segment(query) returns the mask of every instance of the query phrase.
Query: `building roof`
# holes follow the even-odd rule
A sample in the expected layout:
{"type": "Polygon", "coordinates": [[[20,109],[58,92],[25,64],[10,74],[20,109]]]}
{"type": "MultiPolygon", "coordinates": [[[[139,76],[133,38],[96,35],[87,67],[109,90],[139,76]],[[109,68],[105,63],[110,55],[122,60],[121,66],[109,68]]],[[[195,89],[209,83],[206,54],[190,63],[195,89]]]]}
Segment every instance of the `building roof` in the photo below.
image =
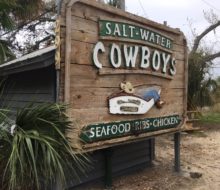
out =
{"type": "Polygon", "coordinates": [[[49,46],[49,47],[42,49],[36,51],[29,54],[23,56],[19,58],[5,63],[0,65],[0,76],[4,76],[7,75],[21,72],[26,71],[38,69],[46,67],[54,63],[55,61],[55,46],[49,46]]]}

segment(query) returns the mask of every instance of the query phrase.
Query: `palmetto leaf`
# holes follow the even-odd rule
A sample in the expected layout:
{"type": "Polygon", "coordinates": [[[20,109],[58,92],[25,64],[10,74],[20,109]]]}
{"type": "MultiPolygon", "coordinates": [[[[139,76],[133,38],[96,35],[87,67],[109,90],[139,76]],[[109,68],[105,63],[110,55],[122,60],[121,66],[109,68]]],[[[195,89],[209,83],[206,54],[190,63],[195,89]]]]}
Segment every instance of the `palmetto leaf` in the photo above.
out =
{"type": "Polygon", "coordinates": [[[71,126],[71,123],[65,113],[66,106],[57,104],[44,104],[36,106],[32,104],[20,110],[17,115],[16,120],[17,129],[12,139],[11,149],[5,170],[5,181],[9,181],[8,188],[11,189],[39,189],[46,188],[54,182],[58,176],[62,183],[65,184],[66,178],[66,171],[68,168],[68,177],[72,171],[73,178],[78,179],[78,171],[84,172],[88,164],[88,158],[84,155],[76,152],[65,135],[65,130],[71,126]]]}
{"type": "Polygon", "coordinates": [[[15,56],[9,48],[7,42],[5,40],[1,40],[0,38],[0,64],[9,59],[11,59],[15,58],[15,56]]]}

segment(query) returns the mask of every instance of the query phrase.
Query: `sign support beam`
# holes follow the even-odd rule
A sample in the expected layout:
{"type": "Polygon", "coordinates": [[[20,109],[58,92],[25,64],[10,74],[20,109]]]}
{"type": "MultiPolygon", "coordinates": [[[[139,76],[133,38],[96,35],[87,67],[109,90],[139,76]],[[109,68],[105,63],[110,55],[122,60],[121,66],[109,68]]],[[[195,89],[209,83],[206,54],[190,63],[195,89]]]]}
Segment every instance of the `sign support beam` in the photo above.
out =
{"type": "Polygon", "coordinates": [[[175,156],[174,154],[175,158],[175,163],[174,167],[176,172],[180,172],[180,132],[176,132],[174,135],[174,150],[175,156]]]}
{"type": "Polygon", "coordinates": [[[104,180],[105,186],[107,189],[112,187],[112,156],[113,152],[111,148],[107,148],[109,149],[105,149],[103,150],[105,163],[105,176],[104,180]]]}

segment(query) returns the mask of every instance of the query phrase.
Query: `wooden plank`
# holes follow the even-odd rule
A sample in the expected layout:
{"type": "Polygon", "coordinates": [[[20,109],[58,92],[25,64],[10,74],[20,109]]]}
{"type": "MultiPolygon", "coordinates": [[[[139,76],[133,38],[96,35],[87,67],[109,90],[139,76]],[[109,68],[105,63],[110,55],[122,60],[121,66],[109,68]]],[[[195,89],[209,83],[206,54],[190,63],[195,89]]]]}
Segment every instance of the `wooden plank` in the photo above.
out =
{"type": "MultiPolygon", "coordinates": [[[[93,45],[85,43],[75,41],[72,43],[76,46],[73,46],[72,50],[71,61],[73,63],[85,65],[92,65],[96,68],[95,65],[93,65],[92,60],[92,53],[86,53],[88,52],[92,52],[93,46],[93,45]]],[[[111,65],[109,61],[108,52],[107,54],[108,48],[106,48],[106,53],[104,54],[100,54],[99,57],[100,62],[103,64],[103,67],[111,68],[113,70],[111,65]]],[[[183,60],[176,60],[176,63],[177,73],[182,70],[183,70],[184,64],[183,60]]],[[[141,72],[145,70],[152,70],[149,68],[145,69],[141,69],[140,66],[140,53],[137,57],[135,70],[136,69],[138,69],[143,70],[139,72],[141,72]]],[[[120,68],[125,68],[124,63],[124,59],[122,62],[122,67],[120,68]]],[[[116,73],[118,69],[115,69],[116,73]]],[[[103,68],[102,70],[104,70],[103,68]]],[[[101,72],[102,74],[102,71],[101,72]]]]}
{"type": "Polygon", "coordinates": [[[89,19],[94,21],[100,18],[99,15],[102,15],[102,17],[106,16],[107,17],[117,18],[118,21],[120,18],[126,20],[126,21],[131,20],[136,23],[138,24],[147,25],[156,29],[157,30],[163,30],[163,32],[168,32],[171,34],[179,35],[182,33],[178,30],[180,29],[174,29],[169,27],[155,22],[142,17],[137,16],[127,12],[122,11],[119,9],[114,8],[110,6],[95,2],[96,1],[91,2],[90,0],[83,0],[81,5],[80,3],[74,5],[72,13],[72,15],[87,19],[89,20],[89,19]]]}
{"type": "MultiPolygon", "coordinates": [[[[70,112],[70,116],[73,118],[81,118],[83,114],[84,116],[83,121],[79,120],[84,124],[95,123],[100,123],[100,121],[110,122],[111,121],[130,120],[135,119],[139,119],[149,117],[154,117],[167,115],[167,113],[171,113],[175,114],[180,113],[180,116],[183,110],[182,106],[184,102],[178,101],[178,97],[176,101],[167,101],[163,108],[162,109],[158,109],[154,106],[149,112],[143,115],[110,115],[109,112],[108,108],[104,107],[89,107],[77,109],[79,108],[73,108],[69,110],[70,112]]],[[[86,106],[84,103],[84,107],[86,106]]]]}
{"type": "MultiPolygon", "coordinates": [[[[73,29],[71,33],[71,39],[77,41],[92,44],[96,44],[98,40],[101,40],[101,38],[99,38],[97,34],[94,33],[94,28],[92,33],[88,31],[85,30],[87,29],[82,30],[78,30],[77,28],[75,29],[73,29]]],[[[182,42],[178,42],[178,44],[175,40],[173,43],[173,50],[175,51],[167,51],[170,52],[175,52],[184,53],[183,49],[183,45],[182,42]]],[[[134,40],[122,39],[119,41],[129,42],[134,44],[145,45],[154,47],[158,48],[159,47],[155,46],[154,45],[147,42],[145,42],[134,40]]],[[[61,32],[61,38],[65,38],[65,30],[64,28],[61,32]]],[[[104,42],[107,42],[112,38],[109,38],[109,40],[104,40],[104,42]]],[[[114,39],[113,41],[118,41],[118,39],[114,39]]],[[[162,48],[161,49],[166,51],[166,49],[162,48]]]]}
{"type": "MultiPolygon", "coordinates": [[[[70,68],[71,56],[70,58],[71,52],[71,43],[68,42],[71,42],[71,27],[72,23],[71,16],[71,11],[72,3],[74,3],[74,1],[70,1],[67,6],[66,11],[66,16],[65,14],[66,22],[66,28],[65,33],[66,31],[65,44],[65,65],[64,86],[64,102],[68,104],[70,100],[70,74],[69,72],[70,68]]],[[[61,42],[62,44],[62,41],[61,42]]],[[[62,51],[62,48],[61,49],[62,51]]],[[[62,63],[62,60],[61,61],[62,63]]]]}
{"type": "MultiPolygon", "coordinates": [[[[134,142],[140,140],[148,138],[146,137],[156,136],[162,133],[160,132],[162,131],[157,131],[149,133],[141,134],[138,136],[133,136],[123,137],[121,138],[108,140],[100,142],[88,144],[83,145],[84,150],[96,150],[101,148],[106,148],[110,147],[114,144],[115,144],[119,145],[124,143],[128,141],[130,142],[134,142]]],[[[178,128],[174,128],[176,129],[171,129],[163,130],[164,135],[165,134],[167,133],[171,133],[181,130],[178,128]]]]}
{"type": "MultiPolygon", "coordinates": [[[[118,92],[121,90],[118,88],[114,88],[114,90],[106,88],[88,88],[84,90],[80,90],[76,88],[73,88],[71,92],[73,92],[70,94],[72,94],[70,98],[71,107],[75,109],[88,108],[103,108],[108,107],[108,97],[114,93],[118,92]],[[98,99],[99,101],[96,100],[98,99]]],[[[183,96],[183,91],[177,90],[176,89],[171,91],[170,89],[164,89],[166,90],[162,90],[161,97],[162,100],[166,101],[165,107],[173,103],[172,100],[168,101],[166,100],[169,100],[169,97],[175,97],[175,101],[181,101],[183,96]]]]}
{"type": "Polygon", "coordinates": [[[88,33],[97,35],[98,33],[97,21],[95,22],[90,20],[79,18],[81,17],[77,17],[73,16],[75,17],[71,17],[72,23],[73,23],[75,24],[71,24],[71,30],[73,33],[73,35],[75,30],[80,31],[84,33],[88,33]]]}
{"type": "MultiPolygon", "coordinates": [[[[148,80],[149,79],[145,76],[146,77],[141,79],[143,79],[147,82],[144,83],[139,81],[141,80],[139,79],[134,78],[135,75],[131,76],[132,75],[127,76],[129,75],[124,76],[122,75],[101,76],[103,77],[92,80],[88,77],[85,77],[83,78],[79,76],[71,75],[71,82],[70,86],[71,88],[75,87],[80,88],[87,88],[92,86],[95,88],[107,88],[118,87],[121,82],[124,81],[129,81],[135,86],[146,85],[150,86],[148,85],[156,86],[154,85],[164,86],[166,82],[163,79],[162,81],[156,80],[159,78],[152,78],[148,80]]],[[[167,87],[172,88],[178,88],[180,89],[185,88],[184,83],[181,81],[174,81],[168,84],[167,83],[167,87]]]]}
{"type": "Polygon", "coordinates": [[[99,69],[99,75],[113,75],[130,74],[134,74],[145,75],[149,75],[158,77],[163,78],[168,80],[172,80],[174,78],[172,77],[158,72],[154,72],[145,70],[136,70],[120,69],[112,69],[107,68],[103,69],[99,69]]]}

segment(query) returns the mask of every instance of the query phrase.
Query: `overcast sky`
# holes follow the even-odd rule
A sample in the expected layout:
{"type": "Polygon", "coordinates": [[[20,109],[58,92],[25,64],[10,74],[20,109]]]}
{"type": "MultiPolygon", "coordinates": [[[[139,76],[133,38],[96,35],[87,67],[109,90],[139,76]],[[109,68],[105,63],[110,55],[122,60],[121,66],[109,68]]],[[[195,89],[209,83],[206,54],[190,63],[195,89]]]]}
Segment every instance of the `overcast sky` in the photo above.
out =
{"type": "MultiPolygon", "coordinates": [[[[208,27],[209,23],[205,20],[203,11],[209,11],[211,10],[220,17],[220,0],[125,0],[126,6],[126,11],[130,12],[157,22],[162,23],[166,21],[169,26],[175,28],[180,28],[184,33],[188,40],[188,44],[190,44],[192,39],[192,34],[190,28],[195,28],[198,34],[208,27]],[[191,27],[189,26],[191,22],[191,27]]],[[[211,44],[215,43],[215,47],[216,51],[220,51],[220,29],[218,29],[214,37],[213,33],[207,36],[205,43],[209,45],[214,46],[211,44]]],[[[220,76],[220,59],[218,59],[214,62],[216,63],[215,68],[212,72],[216,76],[220,76]]]]}

